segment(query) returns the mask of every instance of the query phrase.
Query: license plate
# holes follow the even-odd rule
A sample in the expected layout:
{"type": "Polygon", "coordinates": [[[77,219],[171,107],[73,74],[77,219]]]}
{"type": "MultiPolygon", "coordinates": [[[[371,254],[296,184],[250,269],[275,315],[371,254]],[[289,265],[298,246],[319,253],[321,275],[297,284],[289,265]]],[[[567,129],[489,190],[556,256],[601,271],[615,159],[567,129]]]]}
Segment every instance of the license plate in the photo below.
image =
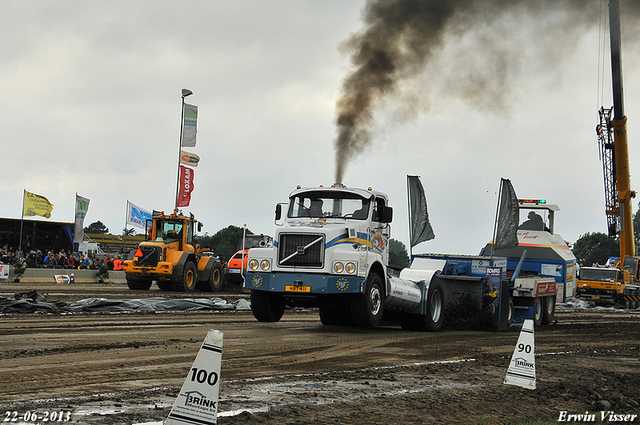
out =
{"type": "Polygon", "coordinates": [[[285,291],[290,292],[309,292],[311,291],[311,287],[309,286],[285,286],[285,291]]]}
{"type": "Polygon", "coordinates": [[[240,269],[228,269],[228,272],[231,273],[239,273],[241,272],[240,269]]]}

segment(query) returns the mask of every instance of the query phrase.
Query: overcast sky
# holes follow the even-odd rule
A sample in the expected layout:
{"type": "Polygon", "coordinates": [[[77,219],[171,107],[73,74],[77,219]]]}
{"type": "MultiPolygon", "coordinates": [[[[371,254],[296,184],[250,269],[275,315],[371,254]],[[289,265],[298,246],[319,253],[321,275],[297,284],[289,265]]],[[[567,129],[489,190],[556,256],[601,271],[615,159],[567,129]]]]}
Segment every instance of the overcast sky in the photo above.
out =
{"type": "MultiPolygon", "coordinates": [[[[197,146],[188,150],[200,156],[191,206],[183,212],[193,212],[210,235],[229,225],[246,226],[255,233],[274,234],[273,211],[297,186],[331,185],[335,177],[336,103],[344,80],[353,69],[345,41],[366,28],[362,18],[365,1],[38,1],[0,2],[0,99],[3,183],[0,187],[0,217],[21,218],[23,189],[45,196],[54,206],[50,221],[74,222],[75,193],[91,200],[84,225],[100,220],[114,233],[123,232],[127,199],[143,209],[172,211],[175,200],[182,87],[194,91],[187,101],[199,107],[197,146]]],[[[402,83],[400,92],[375,107],[371,145],[347,164],[342,183],[348,186],[371,188],[387,193],[395,210],[392,236],[408,245],[406,174],[420,174],[428,200],[429,215],[437,239],[420,244],[413,252],[476,254],[491,238],[501,176],[511,180],[519,198],[544,198],[560,207],[555,228],[570,243],[586,232],[606,232],[602,170],[595,133],[599,108],[612,106],[608,56],[603,65],[603,30],[596,21],[561,13],[523,13],[484,23],[480,16],[467,33],[445,34],[441,47],[419,72],[402,83]],[[461,87],[473,86],[475,75],[491,76],[503,71],[505,84],[492,87],[494,97],[460,95],[461,87]],[[492,67],[496,52],[506,53],[507,70],[492,67]],[[568,29],[567,22],[580,22],[568,29]]],[[[632,187],[640,190],[640,147],[640,55],[633,31],[636,20],[623,19],[623,59],[632,187]]]]}

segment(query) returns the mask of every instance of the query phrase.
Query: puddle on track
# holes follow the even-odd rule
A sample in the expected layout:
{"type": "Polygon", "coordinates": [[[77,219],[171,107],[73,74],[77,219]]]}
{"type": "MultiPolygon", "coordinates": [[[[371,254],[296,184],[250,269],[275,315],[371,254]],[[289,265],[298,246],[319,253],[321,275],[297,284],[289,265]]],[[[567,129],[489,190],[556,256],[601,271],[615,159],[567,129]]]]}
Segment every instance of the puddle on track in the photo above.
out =
{"type": "MultiPolygon", "coordinates": [[[[420,363],[406,365],[322,373],[295,375],[283,375],[254,379],[223,381],[220,388],[218,417],[234,416],[246,412],[253,413],[292,409],[298,407],[315,406],[346,402],[366,398],[426,392],[447,389],[467,388],[481,384],[448,381],[434,377],[425,377],[415,373],[415,367],[428,364],[441,364],[476,361],[474,359],[420,363]]],[[[107,416],[112,418],[133,413],[161,409],[168,415],[176,397],[158,395],[157,391],[145,404],[128,403],[124,400],[112,401],[103,396],[100,401],[82,403],[80,408],[73,412],[73,419],[82,423],[100,423],[100,418],[107,416]]],[[[162,421],[157,422],[136,422],[136,425],[162,425],[162,421]]],[[[171,387],[171,392],[175,392],[175,387],[171,387]]],[[[154,390],[164,390],[162,387],[154,390]]]]}

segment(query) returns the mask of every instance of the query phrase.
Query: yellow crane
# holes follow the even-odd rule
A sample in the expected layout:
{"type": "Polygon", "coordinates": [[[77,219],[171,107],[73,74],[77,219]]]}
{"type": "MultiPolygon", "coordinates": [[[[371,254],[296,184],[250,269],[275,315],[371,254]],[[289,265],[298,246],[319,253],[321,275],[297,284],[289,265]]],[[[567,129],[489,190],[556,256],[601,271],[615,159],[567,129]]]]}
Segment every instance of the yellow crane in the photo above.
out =
{"type": "Polygon", "coordinates": [[[596,128],[600,145],[603,164],[606,212],[608,225],[608,235],[619,238],[620,248],[620,259],[615,268],[609,269],[586,267],[580,269],[577,286],[577,297],[601,304],[611,304],[618,303],[627,308],[636,308],[640,303],[640,261],[635,255],[634,231],[633,226],[632,201],[636,194],[631,188],[627,136],[627,118],[624,110],[621,47],[620,14],[620,0],[609,0],[609,11],[612,80],[613,92],[613,107],[609,109],[601,108],[599,112],[600,122],[596,128]]]}

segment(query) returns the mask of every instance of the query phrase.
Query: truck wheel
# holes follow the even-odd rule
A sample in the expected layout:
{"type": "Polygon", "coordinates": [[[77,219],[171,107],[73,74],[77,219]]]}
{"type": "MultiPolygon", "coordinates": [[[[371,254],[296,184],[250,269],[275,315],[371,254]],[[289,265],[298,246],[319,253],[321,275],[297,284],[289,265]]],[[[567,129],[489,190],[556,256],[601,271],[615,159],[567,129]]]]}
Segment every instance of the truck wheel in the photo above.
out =
{"type": "Polygon", "coordinates": [[[354,297],[351,303],[351,315],[355,325],[362,327],[368,327],[377,326],[381,321],[383,313],[383,293],[382,280],[378,274],[373,273],[368,277],[365,293],[354,297]]]}
{"type": "Polygon", "coordinates": [[[128,275],[126,278],[129,289],[134,290],[149,290],[151,286],[152,281],[151,280],[147,280],[131,278],[128,275]]]}
{"type": "Polygon", "coordinates": [[[401,327],[406,330],[417,331],[429,331],[436,332],[440,330],[442,326],[444,318],[444,294],[442,285],[439,279],[434,278],[431,283],[427,292],[426,311],[426,315],[410,314],[403,315],[400,320],[401,327]]]}
{"type": "Polygon", "coordinates": [[[285,308],[285,304],[284,300],[280,295],[267,292],[264,291],[252,290],[250,296],[250,301],[253,314],[256,319],[261,322],[277,322],[282,318],[285,308]]]}
{"type": "Polygon", "coordinates": [[[172,280],[172,290],[177,291],[193,292],[196,288],[197,276],[197,270],[195,264],[191,261],[187,261],[184,265],[181,275],[176,280],[172,280]]]}
{"type": "Polygon", "coordinates": [[[537,297],[533,299],[533,319],[535,327],[539,327],[542,323],[543,317],[544,317],[544,313],[543,300],[539,297],[537,297]]]}
{"type": "Polygon", "coordinates": [[[320,319],[322,324],[328,326],[348,326],[353,324],[349,310],[339,309],[340,308],[319,307],[319,313],[320,319]]]}
{"type": "Polygon", "coordinates": [[[554,319],[555,312],[556,296],[544,297],[544,313],[542,321],[543,324],[547,324],[552,323],[554,319]]]}

